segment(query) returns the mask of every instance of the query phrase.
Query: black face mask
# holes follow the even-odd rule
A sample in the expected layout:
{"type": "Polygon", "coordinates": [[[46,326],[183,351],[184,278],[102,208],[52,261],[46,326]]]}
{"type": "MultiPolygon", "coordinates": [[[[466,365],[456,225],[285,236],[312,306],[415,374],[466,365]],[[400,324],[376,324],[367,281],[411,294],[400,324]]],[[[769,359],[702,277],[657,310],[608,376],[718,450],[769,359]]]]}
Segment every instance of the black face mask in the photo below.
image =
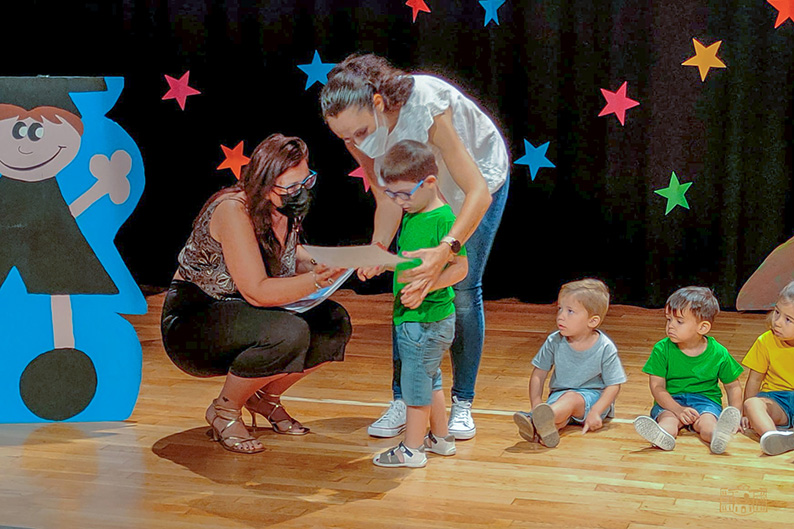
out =
{"type": "Polygon", "coordinates": [[[308,211],[312,200],[312,195],[309,189],[302,188],[299,192],[293,195],[281,196],[282,206],[276,208],[278,212],[292,219],[302,219],[308,211]]]}

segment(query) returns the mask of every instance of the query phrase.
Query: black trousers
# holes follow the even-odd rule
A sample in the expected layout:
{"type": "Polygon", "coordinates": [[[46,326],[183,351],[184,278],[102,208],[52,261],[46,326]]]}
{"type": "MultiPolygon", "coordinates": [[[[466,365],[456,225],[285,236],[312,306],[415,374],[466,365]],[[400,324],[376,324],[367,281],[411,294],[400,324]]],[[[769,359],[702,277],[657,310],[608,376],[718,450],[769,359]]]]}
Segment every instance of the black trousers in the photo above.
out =
{"type": "Polygon", "coordinates": [[[277,308],[254,307],[242,298],[217,300],[208,295],[192,282],[173,281],[165,298],[161,322],[162,337],[166,353],[178,368],[193,376],[206,377],[230,374],[247,378],[265,377],[283,373],[296,373],[329,361],[343,361],[346,345],[352,333],[350,319],[346,310],[338,303],[328,300],[311,310],[298,314],[277,308]]]}

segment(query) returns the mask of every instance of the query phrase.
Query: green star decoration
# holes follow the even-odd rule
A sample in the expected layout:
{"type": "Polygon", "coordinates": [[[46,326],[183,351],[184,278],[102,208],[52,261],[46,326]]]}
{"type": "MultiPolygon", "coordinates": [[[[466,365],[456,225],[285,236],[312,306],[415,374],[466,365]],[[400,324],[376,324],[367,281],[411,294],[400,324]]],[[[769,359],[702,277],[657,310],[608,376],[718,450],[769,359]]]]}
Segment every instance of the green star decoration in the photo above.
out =
{"type": "Polygon", "coordinates": [[[668,188],[663,188],[658,190],[654,190],[655,193],[667,198],[665,216],[676,206],[679,205],[687,209],[690,209],[688,203],[684,195],[692,184],[692,182],[680,184],[677,175],[673,171],[668,188]]]}

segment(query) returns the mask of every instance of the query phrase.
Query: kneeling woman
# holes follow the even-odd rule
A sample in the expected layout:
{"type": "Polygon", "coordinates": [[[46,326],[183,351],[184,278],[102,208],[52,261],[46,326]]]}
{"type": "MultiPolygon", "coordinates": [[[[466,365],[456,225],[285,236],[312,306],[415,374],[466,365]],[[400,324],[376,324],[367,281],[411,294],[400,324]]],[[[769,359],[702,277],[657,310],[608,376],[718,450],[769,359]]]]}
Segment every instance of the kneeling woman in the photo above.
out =
{"type": "Polygon", "coordinates": [[[182,370],[197,377],[226,376],[224,387],[205,413],[213,436],[228,451],[256,454],[265,448],[249,434],[240,414],[243,406],[251,413],[255,427],[257,413],[268,419],[276,433],[302,435],[309,430],[287,414],[280,402],[280,394],[326,361],[343,361],[345,347],[352,333],[349,317],[343,306],[329,300],[302,314],[294,314],[278,307],[298,300],[334,282],[344,271],[315,264],[298,244],[301,222],[308,208],[316,174],[308,169],[308,151],[304,142],[298,138],[274,134],[257,146],[237,185],[221,190],[208,200],[196,220],[191,235],[179,255],[179,266],[164,302],[161,326],[165,349],[172,361],[182,370]]]}

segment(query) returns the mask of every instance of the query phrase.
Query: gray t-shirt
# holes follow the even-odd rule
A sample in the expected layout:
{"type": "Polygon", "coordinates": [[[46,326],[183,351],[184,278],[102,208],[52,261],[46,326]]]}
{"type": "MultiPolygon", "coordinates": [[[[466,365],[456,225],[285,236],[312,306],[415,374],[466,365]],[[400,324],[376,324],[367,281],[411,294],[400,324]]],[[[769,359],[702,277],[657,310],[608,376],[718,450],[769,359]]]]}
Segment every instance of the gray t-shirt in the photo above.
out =
{"type": "Polygon", "coordinates": [[[608,386],[626,382],[626,376],[618,355],[617,346],[602,332],[598,330],[599,338],[592,347],[584,351],[576,351],[570,346],[565,338],[558,331],[550,334],[532,361],[533,366],[545,371],[549,371],[554,367],[549,386],[551,392],[568,389],[603,389],[608,386]]]}

